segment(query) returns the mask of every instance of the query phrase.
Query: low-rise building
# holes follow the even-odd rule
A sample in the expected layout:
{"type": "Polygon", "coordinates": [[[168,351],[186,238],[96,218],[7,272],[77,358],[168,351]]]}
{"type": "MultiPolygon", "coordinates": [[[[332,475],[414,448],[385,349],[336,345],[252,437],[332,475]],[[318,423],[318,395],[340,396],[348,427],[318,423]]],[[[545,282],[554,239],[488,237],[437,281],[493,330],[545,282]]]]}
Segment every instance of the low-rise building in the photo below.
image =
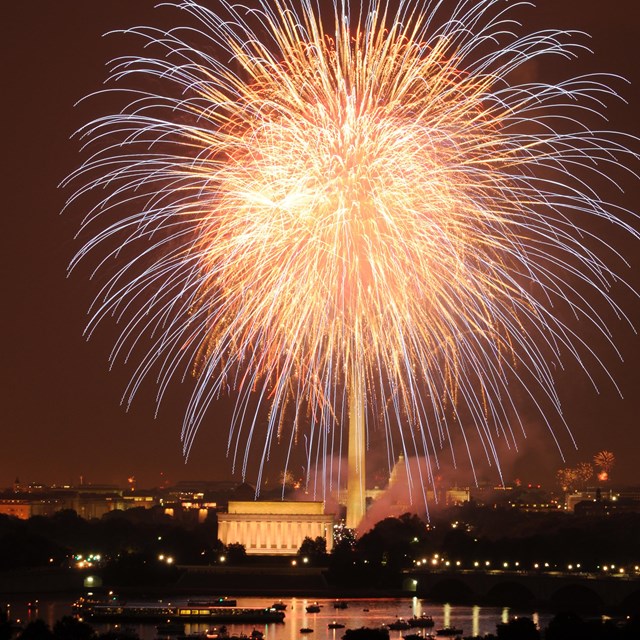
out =
{"type": "Polygon", "coordinates": [[[327,542],[327,551],[331,551],[332,545],[333,514],[324,514],[324,503],[316,501],[292,502],[260,501],[230,501],[227,513],[218,514],[218,537],[225,544],[242,543],[248,555],[295,555],[306,537],[312,538],[323,537],[327,542]]]}

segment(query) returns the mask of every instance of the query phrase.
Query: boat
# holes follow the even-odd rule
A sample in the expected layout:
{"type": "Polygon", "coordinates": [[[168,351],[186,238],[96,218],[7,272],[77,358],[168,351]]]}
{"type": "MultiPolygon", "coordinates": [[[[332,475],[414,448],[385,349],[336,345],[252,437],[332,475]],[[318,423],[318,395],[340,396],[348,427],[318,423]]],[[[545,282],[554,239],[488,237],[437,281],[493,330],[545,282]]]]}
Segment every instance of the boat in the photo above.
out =
{"type": "Polygon", "coordinates": [[[287,607],[287,605],[281,601],[277,602],[274,602],[270,607],[278,611],[285,611],[287,607]]]}
{"type": "Polygon", "coordinates": [[[391,623],[387,624],[387,627],[391,630],[406,630],[410,628],[410,624],[405,620],[399,617],[397,620],[391,623]]]}
{"type": "Polygon", "coordinates": [[[209,630],[205,633],[206,638],[210,639],[227,640],[251,640],[252,636],[248,636],[244,633],[230,635],[225,625],[223,625],[218,628],[213,628],[209,630]]]}
{"type": "Polygon", "coordinates": [[[344,624],[336,622],[333,622],[328,624],[328,628],[331,629],[335,629],[344,628],[345,626],[344,624]]]}
{"type": "Polygon", "coordinates": [[[388,628],[384,627],[371,628],[367,627],[362,627],[357,629],[346,629],[345,633],[342,637],[342,640],[389,640],[389,632],[388,628]]]}
{"type": "Polygon", "coordinates": [[[250,637],[254,640],[262,640],[264,636],[264,633],[259,630],[255,629],[253,629],[250,635],[250,637]]]}
{"type": "Polygon", "coordinates": [[[345,601],[335,601],[333,605],[334,609],[339,609],[343,610],[348,608],[348,603],[345,601]]]}
{"type": "Polygon", "coordinates": [[[305,634],[312,633],[313,631],[313,629],[305,627],[304,627],[300,629],[300,633],[305,634]]]}
{"type": "Polygon", "coordinates": [[[429,628],[434,626],[434,622],[433,617],[423,614],[418,617],[414,616],[408,620],[410,627],[415,628],[429,628]]]}
{"type": "Polygon", "coordinates": [[[306,609],[307,613],[319,613],[321,610],[321,606],[316,603],[306,606],[306,609]]]}
{"type": "Polygon", "coordinates": [[[142,603],[98,603],[83,601],[78,601],[74,606],[74,612],[77,617],[87,620],[122,622],[128,621],[173,623],[178,622],[217,622],[242,624],[253,623],[283,622],[285,614],[272,608],[243,608],[228,606],[210,606],[196,607],[165,604],[156,602],[142,603]]]}
{"type": "Polygon", "coordinates": [[[451,627],[444,627],[435,631],[438,636],[454,636],[463,634],[463,630],[459,628],[451,627]]]}
{"type": "Polygon", "coordinates": [[[226,606],[230,606],[234,607],[237,606],[237,600],[225,597],[213,598],[215,599],[201,600],[191,599],[187,600],[187,605],[191,607],[203,607],[226,606]]]}

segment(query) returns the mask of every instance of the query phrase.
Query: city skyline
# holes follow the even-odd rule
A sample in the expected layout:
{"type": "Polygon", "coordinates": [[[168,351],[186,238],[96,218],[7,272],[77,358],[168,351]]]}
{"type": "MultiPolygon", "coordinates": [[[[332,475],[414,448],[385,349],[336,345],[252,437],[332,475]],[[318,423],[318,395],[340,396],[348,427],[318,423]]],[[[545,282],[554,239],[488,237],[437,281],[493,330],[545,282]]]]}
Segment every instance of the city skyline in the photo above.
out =
{"type": "MultiPolygon", "coordinates": [[[[82,475],[87,481],[118,482],[134,474],[144,486],[191,477],[221,479],[230,476],[230,463],[224,454],[232,398],[221,402],[210,411],[188,463],[184,465],[179,438],[185,397],[178,386],[174,391],[154,422],[153,388],[144,389],[127,414],[119,403],[132,369],[121,364],[108,373],[107,358],[116,328],[103,326],[88,344],[82,339],[86,309],[96,289],[82,276],[65,277],[66,268],[78,245],[72,239],[77,228],[78,212],[57,216],[67,195],[54,187],[77,165],[77,143],[66,138],[85,121],[88,107],[72,108],[72,104],[99,86],[105,76],[104,65],[122,47],[117,38],[100,38],[104,31],[153,21],[152,3],[113,2],[84,14],[82,3],[69,1],[39,8],[35,3],[13,8],[15,31],[9,39],[13,88],[6,110],[15,176],[9,174],[10,208],[14,233],[24,241],[11,243],[9,249],[10,306],[5,318],[10,357],[4,361],[8,407],[1,464],[0,485],[9,485],[17,475],[23,481],[70,482],[82,475]]],[[[637,432],[639,348],[638,339],[624,323],[610,318],[613,338],[626,362],[619,363],[609,348],[599,351],[626,398],[620,401],[613,386],[600,372],[596,378],[602,393],[599,397],[573,365],[558,377],[558,388],[567,420],[580,447],[576,453],[565,443],[568,465],[591,458],[599,449],[611,449],[619,459],[611,480],[627,483],[640,482],[633,460],[640,436],[637,432]]],[[[580,16],[550,11],[551,2],[545,1],[529,13],[547,27],[582,28],[591,33],[595,56],[582,55],[579,62],[592,70],[620,73],[633,83],[617,87],[630,106],[616,104],[610,109],[612,129],[637,134],[640,129],[632,117],[638,104],[640,78],[629,54],[634,21],[618,7],[601,17],[594,2],[584,7],[580,16]],[[620,32],[628,28],[627,46],[620,32]]],[[[520,453],[507,460],[505,476],[542,475],[523,479],[551,481],[553,470],[565,465],[540,426],[531,425],[529,442],[521,441],[520,453]]],[[[629,237],[620,248],[632,265],[628,271],[617,269],[638,290],[640,280],[637,248],[629,237]]],[[[638,183],[626,179],[627,194],[615,200],[637,210],[640,197],[638,183]]],[[[621,300],[622,285],[613,294],[633,320],[640,317],[638,301],[630,295],[621,300]]],[[[267,480],[273,487],[280,472],[276,455],[267,480]]],[[[632,2],[624,2],[626,9],[632,11],[632,2]]]]}

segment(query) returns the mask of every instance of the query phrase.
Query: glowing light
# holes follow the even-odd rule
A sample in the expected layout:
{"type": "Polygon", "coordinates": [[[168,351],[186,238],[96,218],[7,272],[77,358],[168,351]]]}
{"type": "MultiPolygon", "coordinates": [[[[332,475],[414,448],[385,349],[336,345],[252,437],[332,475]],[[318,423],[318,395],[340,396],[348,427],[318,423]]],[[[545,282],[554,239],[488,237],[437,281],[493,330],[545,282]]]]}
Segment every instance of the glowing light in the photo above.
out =
{"type": "Polygon", "coordinates": [[[613,453],[606,450],[604,450],[597,453],[594,457],[594,465],[600,469],[600,471],[597,475],[598,479],[602,482],[608,481],[611,468],[615,465],[615,457],[613,453]]]}
{"type": "Polygon", "coordinates": [[[90,236],[70,267],[99,254],[97,269],[111,272],[95,301],[87,333],[111,315],[124,324],[110,359],[140,358],[125,397],[128,405],[147,376],[157,379],[159,404],[172,378],[193,380],[183,428],[184,452],[188,454],[210,404],[228,393],[237,398],[227,449],[245,477],[251,446],[264,449],[257,471],[258,486],[275,439],[294,443],[303,429],[307,454],[307,486],[327,492],[346,423],[349,376],[361,381],[368,433],[380,426],[394,461],[394,448],[425,463],[416,468],[422,488],[433,482],[440,449],[458,432],[473,467],[475,451],[500,470],[496,439],[518,446],[514,388],[521,387],[535,405],[551,404],[562,421],[553,375],[563,356],[574,357],[586,372],[596,357],[563,318],[583,317],[611,343],[610,331],[595,307],[601,302],[620,313],[607,288],[617,278],[604,261],[612,248],[588,227],[597,218],[637,235],[592,189],[610,167],[630,165],[626,138],[581,125],[582,114],[595,115],[614,93],[604,76],[583,76],[554,85],[528,78],[528,64],[543,56],[574,57],[581,48],[568,32],[550,30],[517,37],[511,8],[496,0],[460,0],[448,16],[439,1],[420,9],[406,0],[394,12],[384,1],[366,0],[355,10],[336,0],[331,15],[317,16],[314,3],[261,0],[257,11],[220,1],[220,15],[186,0],[176,4],[192,24],[166,32],[142,27],[131,30],[146,43],[144,56],[115,60],[108,89],[126,96],[123,108],[90,123],[81,132],[90,156],[69,181],[81,182],[71,202],[94,190],[102,200],[86,217],[81,232],[90,236]]]}

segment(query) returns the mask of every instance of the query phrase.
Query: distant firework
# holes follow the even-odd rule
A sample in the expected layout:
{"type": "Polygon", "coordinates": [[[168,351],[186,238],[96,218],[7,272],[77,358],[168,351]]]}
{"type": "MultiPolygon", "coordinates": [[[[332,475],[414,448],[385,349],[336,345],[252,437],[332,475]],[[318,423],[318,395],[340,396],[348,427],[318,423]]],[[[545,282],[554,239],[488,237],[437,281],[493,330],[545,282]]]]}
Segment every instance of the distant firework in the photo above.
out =
{"type": "Polygon", "coordinates": [[[326,496],[345,437],[348,377],[361,379],[368,431],[378,426],[385,435],[390,467],[397,454],[426,461],[411,470],[423,488],[432,482],[440,451],[457,431],[473,469],[472,442],[481,443],[485,462],[498,465],[497,439],[516,447],[519,425],[512,389],[524,390],[550,427],[562,417],[553,375],[562,357],[574,356],[588,374],[590,352],[558,309],[585,320],[611,342],[610,332],[595,307],[602,304],[622,315],[607,289],[617,279],[605,260],[616,252],[589,228],[596,218],[638,235],[593,189],[612,166],[634,159],[624,135],[598,132],[580,122],[597,114],[614,94],[607,76],[583,76],[554,85],[530,78],[540,57],[574,58],[582,48],[571,32],[549,30],[518,36],[512,10],[526,3],[497,0],[462,0],[446,16],[443,3],[400,0],[397,10],[382,0],[350,4],[337,0],[333,11],[319,17],[319,6],[307,0],[262,0],[256,11],[221,1],[219,14],[188,1],[176,2],[189,25],[166,32],[145,26],[129,30],[146,44],[143,55],[115,59],[106,91],[123,96],[123,107],[81,129],[88,159],[69,180],[78,185],[72,202],[90,192],[100,200],[83,222],[82,233],[91,235],[70,267],[94,254],[100,261],[96,270],[107,279],[92,308],[88,332],[110,315],[123,324],[111,360],[142,356],[125,396],[128,405],[146,376],[157,379],[159,403],[172,379],[193,377],[194,385],[182,432],[186,455],[211,404],[227,393],[237,398],[227,448],[245,476],[251,443],[265,449],[256,473],[259,484],[274,439],[283,439],[291,451],[298,433],[305,433],[309,488],[326,496]],[[559,416],[548,421],[543,405],[554,406],[559,416]]]}
{"type": "Polygon", "coordinates": [[[611,469],[615,463],[615,457],[613,453],[607,450],[603,450],[594,455],[594,465],[600,470],[598,474],[598,480],[605,481],[609,480],[609,476],[611,469]]]}

